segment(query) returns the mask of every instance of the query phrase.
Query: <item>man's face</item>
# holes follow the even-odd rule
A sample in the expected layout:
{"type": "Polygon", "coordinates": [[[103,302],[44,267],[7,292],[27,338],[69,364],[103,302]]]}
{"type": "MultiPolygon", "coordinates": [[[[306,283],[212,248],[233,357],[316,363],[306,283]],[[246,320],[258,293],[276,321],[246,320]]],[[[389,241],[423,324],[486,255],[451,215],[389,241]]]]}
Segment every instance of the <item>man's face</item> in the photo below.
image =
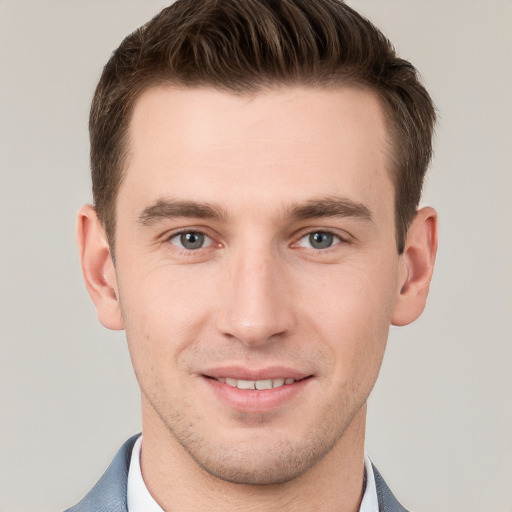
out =
{"type": "Polygon", "coordinates": [[[334,89],[281,88],[249,96],[238,96],[209,89],[150,88],[136,103],[131,125],[126,175],[118,195],[116,239],[116,274],[118,295],[132,359],[142,392],[144,426],[173,441],[208,472],[226,480],[249,483],[274,483],[290,480],[314,466],[355,429],[362,436],[366,400],[379,371],[403,269],[396,251],[394,220],[394,193],[390,178],[386,129],[382,108],[373,93],[348,88],[334,89]]]}

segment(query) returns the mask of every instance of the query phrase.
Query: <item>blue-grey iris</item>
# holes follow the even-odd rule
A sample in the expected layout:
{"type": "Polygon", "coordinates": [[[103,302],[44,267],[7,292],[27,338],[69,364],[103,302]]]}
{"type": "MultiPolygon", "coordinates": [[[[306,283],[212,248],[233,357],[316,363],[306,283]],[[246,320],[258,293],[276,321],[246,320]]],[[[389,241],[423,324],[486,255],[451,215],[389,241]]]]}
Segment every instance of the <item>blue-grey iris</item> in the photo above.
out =
{"type": "Polygon", "coordinates": [[[334,234],[327,232],[322,232],[314,232],[309,235],[309,241],[311,245],[314,249],[324,249],[332,246],[334,239],[334,234]]]}
{"type": "Polygon", "coordinates": [[[180,241],[182,245],[185,249],[192,250],[201,248],[203,246],[205,239],[205,235],[201,233],[197,232],[187,232],[180,235],[180,241]]]}

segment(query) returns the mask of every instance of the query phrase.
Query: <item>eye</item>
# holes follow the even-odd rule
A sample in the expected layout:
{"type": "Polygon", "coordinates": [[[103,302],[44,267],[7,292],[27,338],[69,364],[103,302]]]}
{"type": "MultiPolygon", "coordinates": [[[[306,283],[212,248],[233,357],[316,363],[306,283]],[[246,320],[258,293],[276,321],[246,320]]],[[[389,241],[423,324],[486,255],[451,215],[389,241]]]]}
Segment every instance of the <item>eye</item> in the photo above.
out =
{"type": "Polygon", "coordinates": [[[213,242],[212,239],[205,234],[197,231],[185,231],[172,236],[169,240],[170,243],[180,248],[187,250],[195,250],[210,246],[213,242]]]}
{"type": "Polygon", "coordinates": [[[316,250],[320,250],[329,248],[332,246],[341,242],[341,238],[330,232],[324,231],[315,231],[305,235],[299,240],[298,245],[302,247],[311,248],[316,250]]]}

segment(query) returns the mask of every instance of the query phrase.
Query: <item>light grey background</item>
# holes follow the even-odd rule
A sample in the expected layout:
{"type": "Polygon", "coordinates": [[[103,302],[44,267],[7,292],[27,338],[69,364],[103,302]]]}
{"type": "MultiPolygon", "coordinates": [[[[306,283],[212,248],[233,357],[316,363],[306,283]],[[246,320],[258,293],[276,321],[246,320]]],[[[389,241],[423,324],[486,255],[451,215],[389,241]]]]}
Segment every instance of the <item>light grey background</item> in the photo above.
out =
{"type": "MultiPolygon", "coordinates": [[[[384,367],[370,402],[367,448],[398,497],[416,512],[512,512],[512,99],[512,2],[508,0],[354,0],[349,3],[368,16],[392,39],[402,56],[414,61],[441,111],[434,160],[423,202],[436,206],[441,218],[440,251],[429,304],[422,318],[413,326],[392,330],[384,367]]],[[[35,512],[61,510],[77,501],[97,480],[124,439],[140,429],[138,390],[122,333],[109,332],[99,325],[82,282],[73,238],[75,213],[82,203],[89,201],[87,119],[90,100],[102,66],[122,37],[155,14],[165,3],[159,0],[85,2],[70,0],[0,0],[0,351],[0,512],[35,512]]]]}

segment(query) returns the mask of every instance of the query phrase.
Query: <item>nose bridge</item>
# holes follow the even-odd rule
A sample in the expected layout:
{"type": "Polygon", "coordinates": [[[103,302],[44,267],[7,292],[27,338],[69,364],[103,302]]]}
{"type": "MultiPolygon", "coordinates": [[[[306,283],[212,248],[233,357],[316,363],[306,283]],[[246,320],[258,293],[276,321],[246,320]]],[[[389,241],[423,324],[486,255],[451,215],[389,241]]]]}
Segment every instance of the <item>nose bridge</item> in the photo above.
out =
{"type": "Polygon", "coordinates": [[[272,338],[286,334],[291,326],[292,313],[289,308],[286,278],[277,252],[273,248],[269,241],[261,243],[253,240],[250,246],[241,247],[231,254],[226,280],[223,285],[226,300],[222,301],[222,310],[219,316],[219,328],[223,334],[237,339],[247,345],[255,345],[264,344],[272,338]]]}

